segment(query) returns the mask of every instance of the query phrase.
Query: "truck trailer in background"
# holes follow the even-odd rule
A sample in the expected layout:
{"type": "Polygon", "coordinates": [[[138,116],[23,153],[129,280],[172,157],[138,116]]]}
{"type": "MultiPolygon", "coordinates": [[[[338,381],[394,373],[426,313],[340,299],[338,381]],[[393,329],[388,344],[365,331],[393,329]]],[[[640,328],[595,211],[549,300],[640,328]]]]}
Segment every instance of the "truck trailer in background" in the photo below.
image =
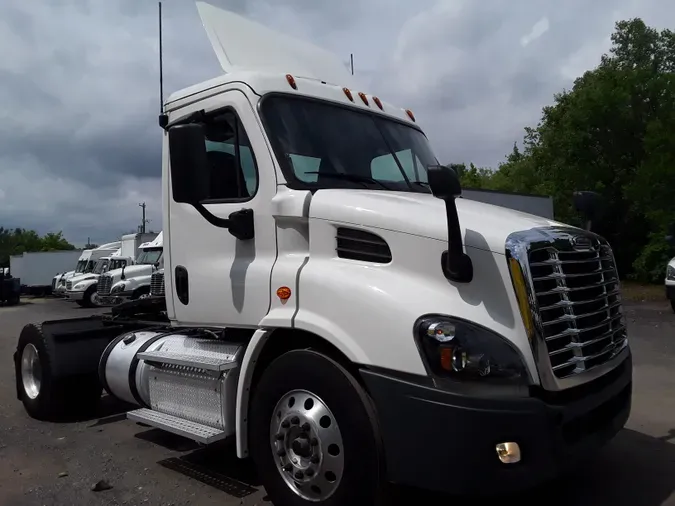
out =
{"type": "Polygon", "coordinates": [[[497,191],[495,190],[464,188],[461,197],[472,200],[499,206],[531,214],[549,219],[554,219],[553,199],[549,196],[544,196],[529,194],[497,191]]]}
{"type": "Polygon", "coordinates": [[[21,279],[21,289],[22,293],[32,295],[49,295],[52,291],[52,281],[55,274],[71,268],[75,265],[83,250],[60,250],[58,251],[36,252],[28,252],[21,255],[16,255],[10,256],[10,270],[13,276],[21,279]]]}

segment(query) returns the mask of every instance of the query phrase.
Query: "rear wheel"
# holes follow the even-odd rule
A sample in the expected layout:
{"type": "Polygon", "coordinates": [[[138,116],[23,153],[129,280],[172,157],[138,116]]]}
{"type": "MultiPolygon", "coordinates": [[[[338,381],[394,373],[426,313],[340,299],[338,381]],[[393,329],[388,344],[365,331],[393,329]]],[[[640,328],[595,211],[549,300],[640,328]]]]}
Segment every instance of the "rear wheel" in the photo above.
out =
{"type": "Polygon", "coordinates": [[[37,419],[50,419],[67,415],[83,414],[94,410],[98,404],[102,391],[97,375],[84,375],[56,378],[53,374],[53,353],[50,344],[43,334],[41,325],[28,325],[22,332],[20,337],[16,355],[17,391],[29,415],[37,419]]]}
{"type": "Polygon", "coordinates": [[[250,419],[251,435],[250,441],[251,453],[272,503],[293,506],[313,504],[337,505],[350,504],[378,504],[382,497],[383,486],[381,475],[379,433],[373,408],[367,394],[351,374],[339,364],[325,355],[309,350],[296,350],[284,354],[267,367],[255,389],[251,405],[250,419]]]}

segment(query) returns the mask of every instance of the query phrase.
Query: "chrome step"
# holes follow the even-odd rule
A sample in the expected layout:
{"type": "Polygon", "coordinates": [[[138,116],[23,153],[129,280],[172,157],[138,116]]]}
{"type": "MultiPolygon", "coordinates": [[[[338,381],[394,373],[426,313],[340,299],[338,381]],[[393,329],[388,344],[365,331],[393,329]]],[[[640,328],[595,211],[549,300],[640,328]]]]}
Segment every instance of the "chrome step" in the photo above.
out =
{"type": "Polygon", "coordinates": [[[188,355],[171,352],[161,351],[148,351],[137,354],[139,358],[147,362],[151,362],[190,367],[210,371],[220,372],[237,367],[239,365],[234,358],[230,359],[221,357],[217,357],[198,355],[188,355]]]}
{"type": "Polygon", "coordinates": [[[144,408],[142,408],[127,413],[127,418],[133,421],[143,423],[193,440],[201,443],[208,444],[226,438],[226,433],[218,429],[180,418],[175,416],[144,408]]]}

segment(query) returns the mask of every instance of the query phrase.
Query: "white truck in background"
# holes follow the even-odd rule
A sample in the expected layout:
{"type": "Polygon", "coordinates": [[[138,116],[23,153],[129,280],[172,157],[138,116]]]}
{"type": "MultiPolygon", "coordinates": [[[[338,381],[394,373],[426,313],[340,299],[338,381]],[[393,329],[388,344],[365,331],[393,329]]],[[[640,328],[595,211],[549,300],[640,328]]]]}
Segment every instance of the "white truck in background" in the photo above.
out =
{"type": "MultiPolygon", "coordinates": [[[[674,314],[675,312],[675,256],[668,263],[666,267],[665,286],[666,297],[669,301],[674,314]]],[[[675,224],[671,224],[668,235],[666,237],[666,241],[675,249],[675,224]]]]}
{"type": "Polygon", "coordinates": [[[158,235],[155,233],[134,233],[122,236],[120,248],[110,256],[102,257],[98,260],[94,269],[91,273],[73,277],[67,281],[67,290],[66,294],[69,299],[76,302],[81,306],[86,307],[92,307],[96,306],[98,302],[97,287],[99,277],[107,272],[125,268],[134,264],[137,254],[139,253],[144,241],[153,240],[158,235]]]}
{"type": "Polygon", "coordinates": [[[498,496],[545,482],[578,458],[592,456],[625,425],[631,408],[632,364],[613,253],[607,241],[592,232],[541,217],[458,197],[462,192],[455,172],[439,164],[413,114],[355,88],[339,57],[199,1],[198,11],[226,75],[172,94],[159,118],[163,134],[162,171],[165,296],[126,302],[98,318],[66,319],[25,326],[14,354],[17,394],[30,416],[42,419],[96,408],[103,388],[112,396],[139,406],[127,418],[208,444],[232,435],[239,458],[251,457],[272,504],[279,505],[379,505],[390,481],[455,494],[492,493],[498,496]],[[234,155],[210,148],[206,141],[234,146],[234,155]]]}
{"type": "Polygon", "coordinates": [[[30,295],[49,295],[52,291],[52,281],[54,274],[73,266],[82,252],[81,250],[58,250],[56,251],[32,252],[25,252],[20,255],[14,255],[10,256],[10,268],[12,275],[21,279],[21,287],[22,293],[30,295]]]}
{"type": "Polygon", "coordinates": [[[54,278],[52,282],[54,287],[53,294],[62,297],[66,297],[67,283],[69,279],[76,275],[87,274],[93,271],[98,260],[103,257],[109,256],[116,252],[121,246],[121,241],[117,241],[101,245],[94,249],[83,250],[78,260],[74,270],[66,272],[61,275],[54,278]]]}
{"type": "Polygon", "coordinates": [[[163,235],[161,231],[153,240],[142,244],[139,248],[139,253],[133,266],[108,271],[99,280],[97,290],[97,300],[99,305],[116,305],[128,300],[134,300],[146,297],[150,294],[151,275],[163,265],[163,235]]]}

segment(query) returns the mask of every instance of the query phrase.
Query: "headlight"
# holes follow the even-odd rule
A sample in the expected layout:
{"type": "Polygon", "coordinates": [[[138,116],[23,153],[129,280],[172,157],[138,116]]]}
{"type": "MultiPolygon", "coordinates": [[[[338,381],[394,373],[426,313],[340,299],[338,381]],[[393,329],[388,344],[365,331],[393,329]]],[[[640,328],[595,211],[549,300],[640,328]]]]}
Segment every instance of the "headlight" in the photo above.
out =
{"type": "Polygon", "coordinates": [[[74,291],[82,291],[86,289],[86,285],[83,283],[78,283],[71,289],[74,291]]]}
{"type": "Polygon", "coordinates": [[[112,288],[111,293],[117,293],[122,291],[125,289],[125,285],[126,284],[122,283],[112,288]]]}
{"type": "Polygon", "coordinates": [[[675,267],[671,265],[668,265],[667,267],[666,278],[669,280],[674,280],[675,282],[675,267]]]}
{"type": "Polygon", "coordinates": [[[527,382],[528,376],[524,363],[518,351],[504,338],[488,329],[460,319],[442,316],[430,316],[420,317],[415,326],[416,337],[430,373],[437,378],[447,378],[462,381],[523,384],[527,382]]]}

